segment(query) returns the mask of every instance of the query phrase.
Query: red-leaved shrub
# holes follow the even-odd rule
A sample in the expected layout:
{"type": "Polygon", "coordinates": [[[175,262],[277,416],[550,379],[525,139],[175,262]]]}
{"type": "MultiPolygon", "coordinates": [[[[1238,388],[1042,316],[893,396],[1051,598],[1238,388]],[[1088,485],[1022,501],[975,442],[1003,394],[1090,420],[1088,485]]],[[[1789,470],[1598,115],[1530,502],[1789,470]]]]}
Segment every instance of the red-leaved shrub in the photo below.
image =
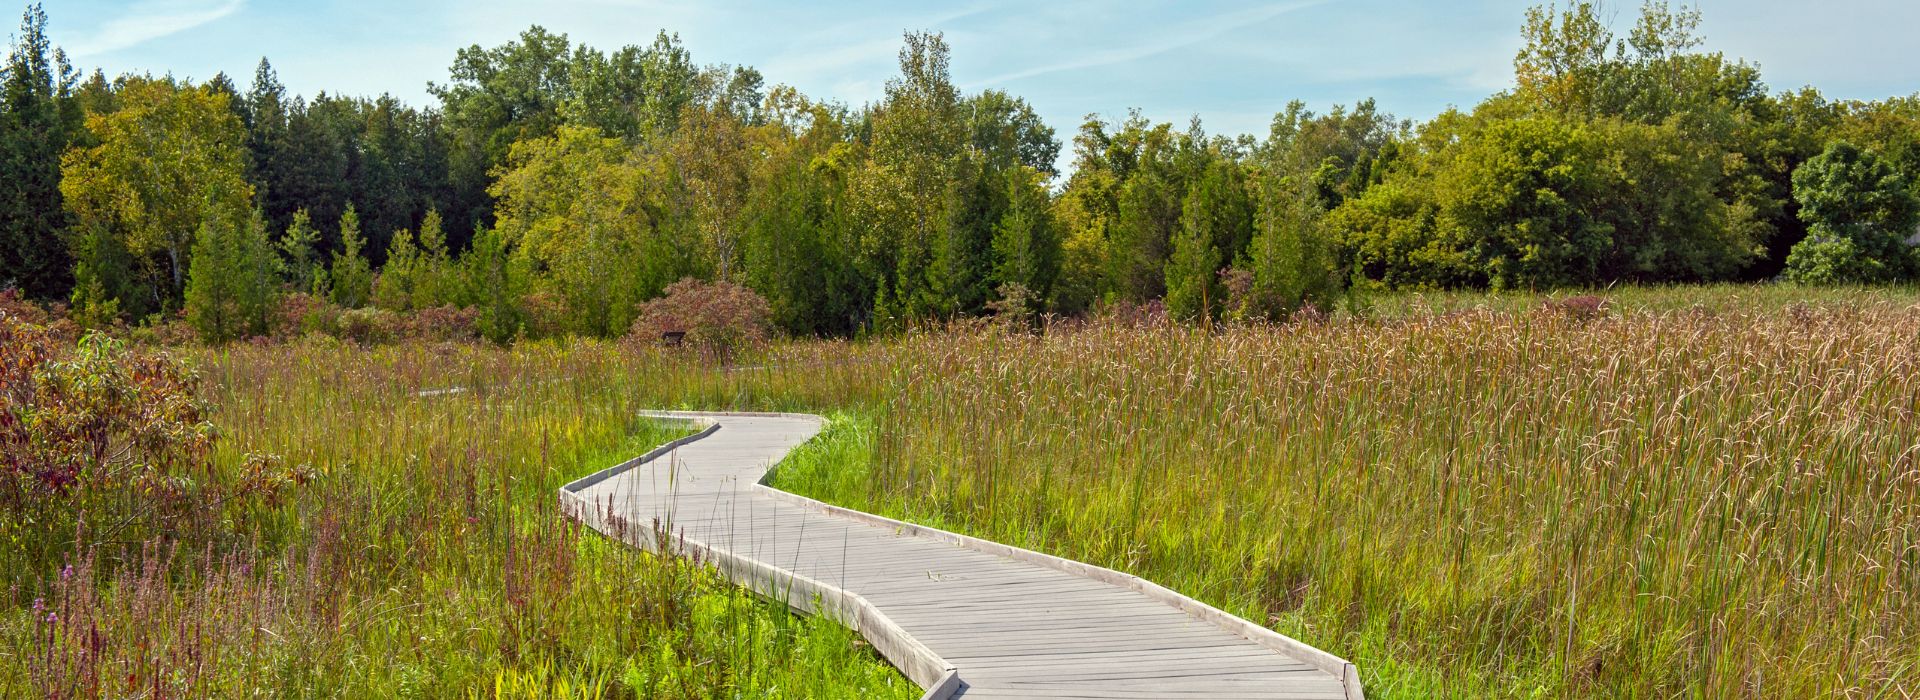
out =
{"type": "Polygon", "coordinates": [[[638,315],[628,331],[627,342],[637,344],[657,344],[665,342],[677,342],[726,357],[735,349],[764,342],[771,334],[770,309],[767,301],[751,289],[724,281],[708,282],[685,278],[667,287],[665,296],[640,304],[638,315]]]}
{"type": "Polygon", "coordinates": [[[208,408],[196,394],[198,376],[165,352],[129,345],[95,333],[73,343],[46,327],[0,314],[0,542],[64,541],[84,519],[96,540],[125,540],[140,533],[188,536],[219,521],[219,505],[245,493],[276,489],[289,473],[279,469],[277,460],[249,460],[239,477],[218,478],[209,459],[215,433],[206,416],[208,408]]]}

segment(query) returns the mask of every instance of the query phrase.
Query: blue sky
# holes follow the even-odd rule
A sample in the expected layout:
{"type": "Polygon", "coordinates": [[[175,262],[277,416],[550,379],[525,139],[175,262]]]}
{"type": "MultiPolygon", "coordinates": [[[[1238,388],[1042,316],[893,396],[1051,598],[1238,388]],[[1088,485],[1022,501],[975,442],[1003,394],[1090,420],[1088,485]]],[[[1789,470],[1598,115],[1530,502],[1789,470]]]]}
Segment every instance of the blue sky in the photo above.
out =
{"type": "MultiPolygon", "coordinates": [[[[1450,105],[1466,107],[1508,84],[1526,0],[1470,2],[1399,0],[1302,0],[1283,2],[881,2],[660,2],[649,0],[448,0],[367,2],[359,0],[47,0],[51,34],[85,68],[163,73],[202,79],[224,70],[245,87],[260,56],[267,56],[293,91],[370,95],[389,92],[415,103],[427,103],[426,82],[443,79],[458,46],[499,44],[534,22],[601,48],[648,42],[659,29],[678,32],[698,62],[756,65],[771,83],[790,83],[809,95],[858,104],[877,99],[894,66],[903,29],[943,30],[953,48],[953,79],[967,91],[998,87],[1028,100],[1066,140],[1088,112],[1117,116],[1136,106],[1152,118],[1182,123],[1197,113],[1211,133],[1264,133],[1273,114],[1294,98],[1320,109],[1370,96],[1392,114],[1425,120],[1450,105]]],[[[1813,84],[1837,98],[1871,98],[1920,92],[1920,52],[1913,49],[1920,4],[1914,0],[1711,0],[1705,3],[1707,48],[1756,61],[1775,90],[1813,84]]],[[[1617,0],[1609,5],[1623,31],[1638,3],[1617,0]]]]}

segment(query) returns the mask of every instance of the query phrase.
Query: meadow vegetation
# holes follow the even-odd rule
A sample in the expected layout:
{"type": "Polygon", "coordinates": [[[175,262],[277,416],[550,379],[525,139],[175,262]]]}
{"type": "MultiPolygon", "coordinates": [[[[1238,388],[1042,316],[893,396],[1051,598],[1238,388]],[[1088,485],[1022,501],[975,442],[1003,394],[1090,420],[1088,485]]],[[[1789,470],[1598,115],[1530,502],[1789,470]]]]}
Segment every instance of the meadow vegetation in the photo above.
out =
{"type": "Polygon", "coordinates": [[[887,357],[893,379],[882,405],[840,417],[825,438],[777,471],[777,485],[809,496],[1134,572],[1356,661],[1372,697],[1890,697],[1913,684],[1920,658],[1920,391],[1920,297],[1911,292],[1731,288],[1630,290],[1604,297],[1424,296],[1380,300],[1377,316],[1213,330],[1152,323],[1098,323],[1041,336],[992,332],[917,334],[892,345],[887,357]]]}
{"type": "MultiPolygon", "coordinates": [[[[75,338],[70,323],[8,315],[7,342],[44,331],[42,368],[8,375],[8,428],[89,404],[45,399],[61,387],[178,409],[156,414],[196,441],[172,460],[131,460],[115,481],[86,476],[31,517],[8,520],[0,689],[33,694],[108,694],[150,686],[174,694],[232,694],[264,688],[290,695],[864,696],[915,691],[843,630],[746,598],[691,562],[656,559],[564,526],[552,494],[564,481],[669,438],[634,414],[644,408],[813,411],[835,416],[830,431],[776,472],[777,485],[810,496],[1139,573],[1357,662],[1372,697],[1879,697],[1910,684],[1920,650],[1920,530],[1920,294],[1910,289],[1725,286],[1602,290],[1584,295],[1438,293],[1378,297],[1285,324],[1179,325],[1152,306],[1045,324],[965,322],[874,341],[778,341],[715,352],[593,340],[358,345],[323,335],[210,349],[75,338]],[[164,509],[124,495],[151,483],[202,509],[164,509]],[[61,373],[102,353],[128,372],[61,373]],[[97,536],[107,513],[136,524],[119,538],[97,536]],[[142,366],[179,379],[147,389],[142,366]]],[[[105,444],[140,447],[131,429],[105,444]]]]}
{"type": "Polygon", "coordinates": [[[286,345],[167,350],[93,336],[81,341],[0,311],[4,516],[0,521],[0,697],[917,697],[919,691],[845,628],[796,616],[734,588],[694,560],[653,557],[568,524],[558,512],[554,492],[564,482],[648,449],[673,435],[635,417],[635,410],[692,400],[717,405],[792,400],[793,389],[700,387],[699,363],[669,358],[648,361],[610,344],[491,346],[417,343],[369,349],[320,336],[286,345]]]}

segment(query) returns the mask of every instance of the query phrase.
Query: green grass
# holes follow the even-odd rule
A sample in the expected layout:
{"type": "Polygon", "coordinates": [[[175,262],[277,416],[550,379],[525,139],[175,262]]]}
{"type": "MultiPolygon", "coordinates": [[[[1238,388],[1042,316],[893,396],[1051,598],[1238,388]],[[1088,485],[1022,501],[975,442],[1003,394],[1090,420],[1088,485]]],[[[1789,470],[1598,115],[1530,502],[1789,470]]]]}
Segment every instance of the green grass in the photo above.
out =
{"type": "Polygon", "coordinates": [[[1920,292],[1728,286],[1612,289],[1599,319],[1545,307],[1542,295],[1397,295],[1323,323],[1215,330],[1091,323],[1037,337],[969,327],[872,342],[791,342],[739,358],[734,368],[592,342],[360,348],[322,341],[188,353],[204,374],[222,436],[214,462],[233,473],[254,453],[279,453],[316,476],[276,501],[221,509],[227,537],[175,552],[127,542],[72,561],[0,560],[13,605],[0,615],[0,695],[135,695],[163,684],[175,696],[889,697],[919,692],[844,630],[745,596],[697,566],[655,558],[561,524],[553,494],[560,484],[672,437],[634,414],[653,407],[831,413],[832,428],[777,471],[777,485],[811,496],[1135,572],[1357,662],[1373,698],[1901,697],[1920,669],[1920,292]],[[35,597],[66,612],[49,625],[35,597]],[[471,391],[423,398],[414,392],[453,386],[471,391]]]}
{"type": "Polygon", "coordinates": [[[1897,697],[1920,674],[1920,330],[1920,305],[1913,292],[1722,287],[1620,290],[1604,317],[1585,321],[1545,309],[1534,296],[1405,298],[1365,319],[1205,333],[1183,328],[1095,326],[1042,338],[988,334],[919,336],[890,348],[892,386],[886,404],[848,416],[776,475],[780,487],[829,501],[1136,572],[1357,662],[1371,697],[1897,697]]]}
{"type": "Polygon", "coordinates": [[[228,536],[206,544],[205,551],[99,545],[93,555],[52,562],[5,561],[17,604],[0,616],[0,696],[349,697],[617,697],[678,698],[918,697],[920,691],[843,627],[790,614],[782,604],[755,599],[694,562],[655,557],[564,523],[554,495],[560,484],[663,443],[674,435],[634,416],[635,410],[717,395],[756,409],[784,399],[777,376],[743,384],[677,358],[630,355],[601,344],[533,345],[512,349],[412,345],[368,350],[323,342],[203,353],[193,359],[203,369],[221,437],[214,464],[236,470],[248,452],[270,452],[310,467],[315,477],[280,500],[229,513],[228,536]],[[471,387],[467,392],[420,398],[415,391],[452,386],[471,387]]]}

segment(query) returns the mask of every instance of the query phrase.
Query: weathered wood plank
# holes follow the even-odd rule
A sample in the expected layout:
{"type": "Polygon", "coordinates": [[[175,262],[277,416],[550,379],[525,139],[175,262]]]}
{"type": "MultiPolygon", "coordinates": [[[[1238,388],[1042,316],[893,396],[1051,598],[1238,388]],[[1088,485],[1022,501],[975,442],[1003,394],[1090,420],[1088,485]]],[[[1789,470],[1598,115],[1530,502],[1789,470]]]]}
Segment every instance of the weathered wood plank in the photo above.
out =
{"type": "Polygon", "coordinates": [[[656,527],[671,534],[667,546],[700,556],[738,584],[806,612],[826,615],[856,630],[927,691],[927,698],[1305,698],[1360,700],[1360,689],[1351,664],[1142,580],[1106,569],[826,505],[759,485],[769,467],[820,430],[821,418],[781,414],[648,414],[695,423],[703,432],[576,482],[561,491],[562,506],[584,524],[644,548],[657,546],[656,527]]]}

